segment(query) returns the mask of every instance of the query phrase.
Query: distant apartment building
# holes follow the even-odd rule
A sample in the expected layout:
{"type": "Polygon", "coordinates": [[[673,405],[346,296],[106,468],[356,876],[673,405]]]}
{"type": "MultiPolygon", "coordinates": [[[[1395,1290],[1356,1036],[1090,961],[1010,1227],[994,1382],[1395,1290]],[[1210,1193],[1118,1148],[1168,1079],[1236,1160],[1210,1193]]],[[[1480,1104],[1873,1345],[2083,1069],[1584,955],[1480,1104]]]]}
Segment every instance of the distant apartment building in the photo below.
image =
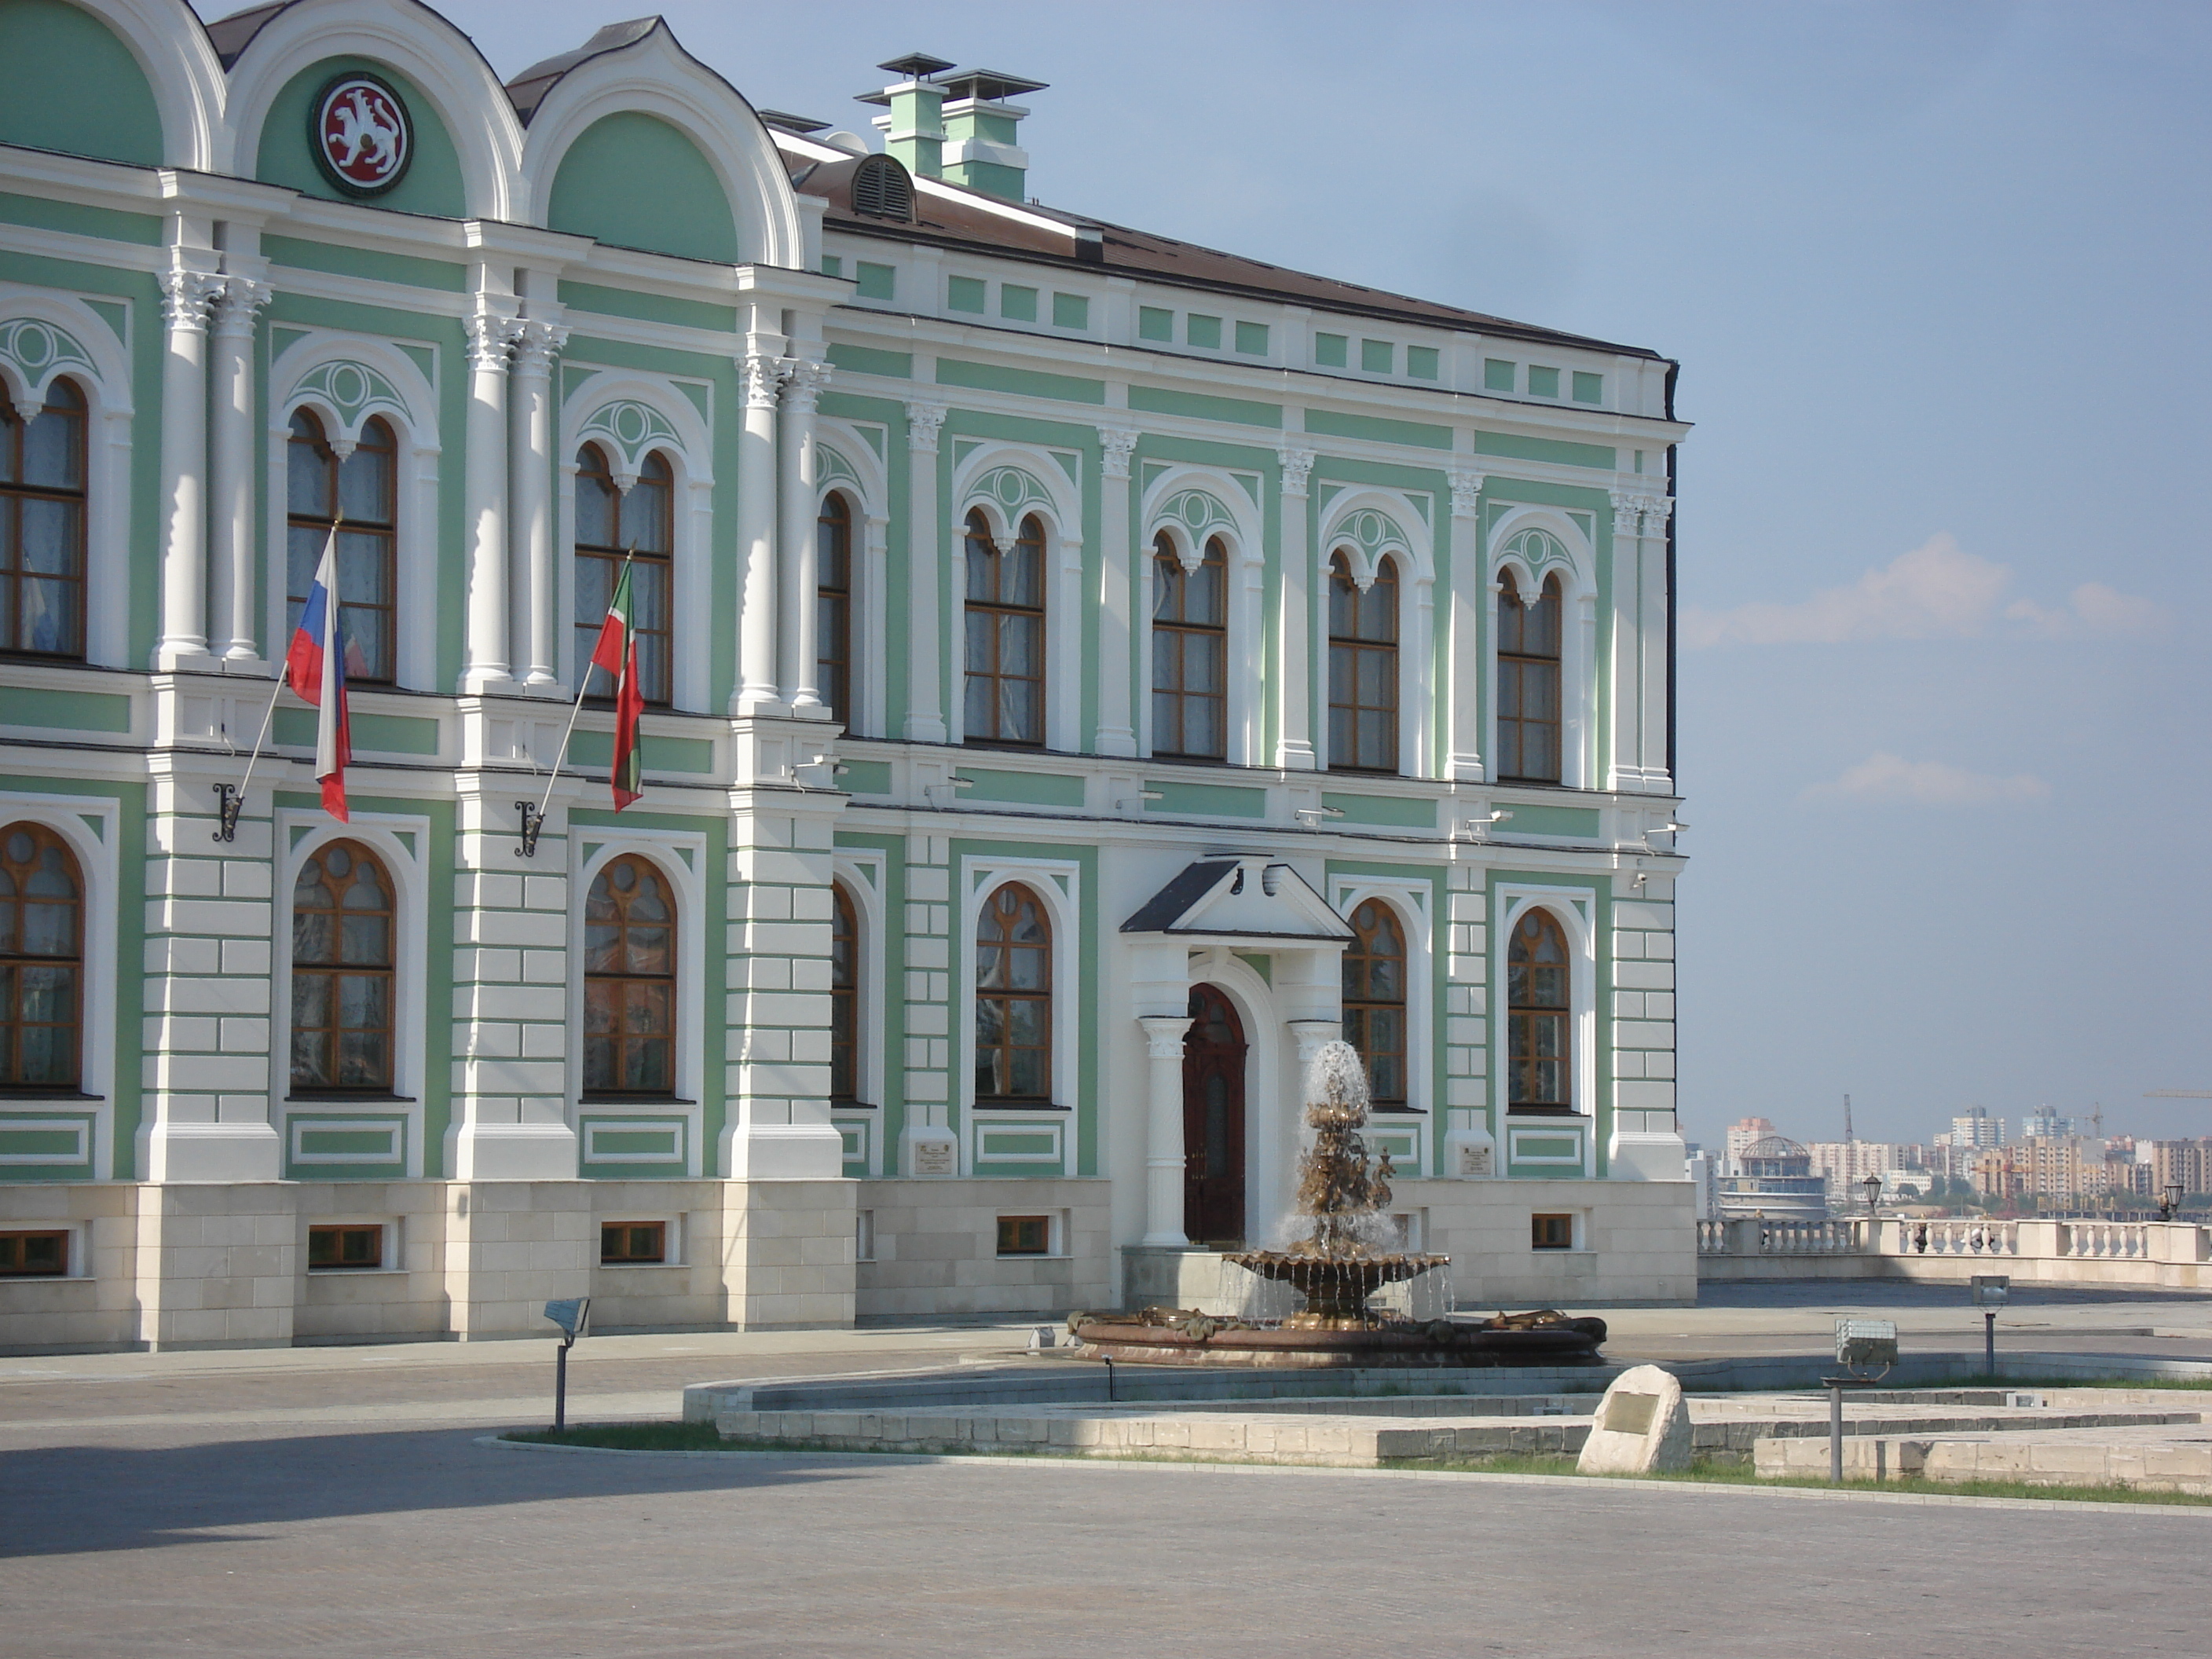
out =
{"type": "Polygon", "coordinates": [[[2037,1108],[2023,1120],[2021,1131],[2022,1137],[2051,1138],[2075,1135],[2078,1131],[2077,1119],[2060,1115],[2054,1108],[2045,1104],[2037,1108]]]}
{"type": "Polygon", "coordinates": [[[1747,1116],[1726,1129],[1723,1153],[1725,1173],[1735,1173],[1743,1153],[1754,1144],[1778,1135],[1779,1131],[1772,1121],[1761,1116],[1747,1116]]]}
{"type": "Polygon", "coordinates": [[[1966,1148],[1987,1148],[2001,1146],[2006,1143],[2005,1120],[1991,1115],[1977,1104],[1968,1113],[1953,1116],[1951,1131],[1936,1138],[1938,1144],[1966,1148]]]}
{"type": "Polygon", "coordinates": [[[2212,1138],[2154,1140],[2147,1143],[2150,1195],[2154,1196],[2174,1186],[2185,1194],[2212,1193],[2212,1138]]]}

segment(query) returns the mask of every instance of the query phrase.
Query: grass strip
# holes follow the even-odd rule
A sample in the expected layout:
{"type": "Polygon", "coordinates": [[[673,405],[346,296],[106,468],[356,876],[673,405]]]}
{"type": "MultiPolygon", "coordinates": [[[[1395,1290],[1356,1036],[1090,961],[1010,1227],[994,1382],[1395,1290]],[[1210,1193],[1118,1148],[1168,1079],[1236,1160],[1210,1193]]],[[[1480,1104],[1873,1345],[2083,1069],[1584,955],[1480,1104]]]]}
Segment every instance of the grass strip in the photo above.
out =
{"type": "MultiPolygon", "coordinates": [[[[2124,1502],[2199,1507],[2212,1506],[2212,1496],[2114,1484],[2051,1484],[2022,1480],[1983,1480],[1953,1482],[1909,1477],[1886,1480],[1848,1480],[1844,1484],[1855,1489],[1923,1494],[2070,1501],[2124,1502]]],[[[1407,1469],[1433,1469],[1474,1474],[1492,1473],[1574,1476],[1579,1474],[1575,1457],[1559,1455],[1507,1455],[1487,1458],[1384,1460],[1381,1467],[1407,1469]]],[[[1651,1481],[1742,1486],[1826,1488],[1831,1483],[1817,1477],[1759,1478],[1748,1463],[1727,1463],[1698,1459],[1687,1472],[1605,1477],[1651,1481]]]]}

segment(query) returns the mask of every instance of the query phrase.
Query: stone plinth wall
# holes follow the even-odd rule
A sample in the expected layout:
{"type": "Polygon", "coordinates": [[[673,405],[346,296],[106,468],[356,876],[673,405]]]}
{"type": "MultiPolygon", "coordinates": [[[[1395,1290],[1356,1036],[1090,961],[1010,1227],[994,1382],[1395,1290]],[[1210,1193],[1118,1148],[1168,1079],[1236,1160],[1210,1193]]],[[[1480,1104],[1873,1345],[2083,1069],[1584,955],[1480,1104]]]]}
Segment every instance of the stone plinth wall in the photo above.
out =
{"type": "Polygon", "coordinates": [[[914,1316],[945,1314],[1051,1313],[1117,1306],[1109,1231],[1109,1182],[1100,1179],[861,1181],[857,1185],[857,1206],[872,1237],[872,1251],[856,1266],[857,1311],[860,1316],[914,1316]],[[1054,1249],[1043,1255],[999,1255],[998,1220],[1004,1216],[1044,1216],[1049,1222],[1054,1249]]]}
{"type": "Polygon", "coordinates": [[[1393,1212],[1419,1218],[1418,1248],[1451,1256],[1449,1270],[1455,1305],[1463,1310],[1550,1304],[1572,1311],[1577,1304],[1695,1302],[1699,1265],[1696,1251],[1692,1187],[1688,1182],[1510,1180],[1474,1181],[1401,1180],[1394,1182],[1393,1212]],[[1571,1249],[1534,1249],[1531,1218],[1537,1214],[1571,1216],[1571,1249]]]}

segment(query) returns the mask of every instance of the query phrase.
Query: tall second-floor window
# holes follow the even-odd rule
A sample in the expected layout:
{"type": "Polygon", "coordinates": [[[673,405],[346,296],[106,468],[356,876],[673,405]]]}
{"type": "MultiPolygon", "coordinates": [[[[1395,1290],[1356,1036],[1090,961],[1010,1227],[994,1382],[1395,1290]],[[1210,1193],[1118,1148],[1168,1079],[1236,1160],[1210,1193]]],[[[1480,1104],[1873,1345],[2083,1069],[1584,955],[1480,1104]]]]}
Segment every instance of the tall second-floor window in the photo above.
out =
{"type": "Polygon", "coordinates": [[[367,421],[352,451],[340,459],[316,414],[303,408],[292,415],[288,447],[288,606],[284,639],[296,628],[334,523],[342,519],[337,538],[337,573],[347,678],[356,684],[391,684],[396,679],[397,595],[396,530],[397,444],[390,427],[380,417],[367,421]]]}
{"type": "Polygon", "coordinates": [[[44,407],[27,420],[20,419],[0,398],[0,650],[80,659],[85,653],[86,410],[82,396],[68,380],[57,380],[46,393],[44,407]]]}
{"type": "Polygon", "coordinates": [[[356,842],[338,840],[317,849],[301,866],[293,895],[291,988],[291,1084],[295,1090],[388,1093],[393,1086],[395,915],[393,887],[374,854],[356,842]]]}
{"type": "Polygon", "coordinates": [[[618,489],[602,450],[592,444],[579,451],[576,483],[574,612],[576,669],[588,696],[612,697],[614,684],[605,670],[590,667],[590,659],[626,559],[631,568],[632,621],[637,641],[640,690],[647,705],[665,707],[672,702],[672,472],[666,459],[657,452],[647,457],[627,494],[618,489]]]}
{"type": "Polygon", "coordinates": [[[1572,1112],[1571,1040],[1571,963],[1565,936],[1556,920],[1542,909],[1529,909],[1514,925],[1508,953],[1508,1101],[1512,1110],[1559,1113],[1572,1112]]]}
{"type": "Polygon", "coordinates": [[[1024,520],[1012,550],[1000,553],[991,536],[988,521],[979,509],[969,518],[965,544],[966,598],[964,736],[969,742],[1042,747],[1044,742],[1045,598],[1044,534],[1035,515],[1024,520]]]}
{"type": "Polygon", "coordinates": [[[604,866],[589,886],[585,913],[583,1090],[586,1095],[637,1095],[667,1097],[676,1085],[676,907],[667,878],[647,858],[625,854],[604,866]]]}
{"type": "Polygon", "coordinates": [[[849,725],[851,720],[852,646],[852,513],[844,495],[834,491],[823,498],[817,519],[817,692],[836,720],[849,725]]]}
{"type": "Polygon", "coordinates": [[[36,823],[16,823],[0,831],[0,1089],[74,1091],[81,1085],[83,940],[83,887],[76,859],[57,832],[36,823]]]}
{"type": "Polygon", "coordinates": [[[1039,899],[1024,886],[1011,884],[996,890],[985,902],[976,935],[975,1097],[978,1103],[1049,1100],[1052,1088],[1052,940],[1049,921],[1039,899]]]}
{"type": "Polygon", "coordinates": [[[1219,759],[1225,756],[1227,558],[1221,538],[1209,538],[1196,568],[1186,571],[1169,537],[1164,532],[1155,544],[1152,619],[1152,750],[1158,755],[1219,759]]]}
{"type": "Polygon", "coordinates": [[[1509,572],[1503,581],[1498,606],[1498,776],[1503,780],[1557,782],[1561,780],[1561,599],[1558,578],[1547,579],[1535,602],[1525,603],[1514,574],[1509,572]]]}
{"type": "Polygon", "coordinates": [[[1394,567],[1388,560],[1379,561],[1372,583],[1364,593],[1353,580],[1346,556],[1340,551],[1331,561],[1329,616],[1329,766],[1333,769],[1395,773],[1399,769],[1398,585],[1394,567]]]}

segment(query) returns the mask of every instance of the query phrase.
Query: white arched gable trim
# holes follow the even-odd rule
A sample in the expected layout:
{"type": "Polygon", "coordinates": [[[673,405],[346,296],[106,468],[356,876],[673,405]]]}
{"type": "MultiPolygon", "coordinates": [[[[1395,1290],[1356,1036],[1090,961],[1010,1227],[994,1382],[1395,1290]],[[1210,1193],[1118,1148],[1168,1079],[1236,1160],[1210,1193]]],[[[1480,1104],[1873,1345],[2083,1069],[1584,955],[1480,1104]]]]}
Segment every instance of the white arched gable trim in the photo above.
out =
{"type": "Polygon", "coordinates": [[[127,667],[129,574],[133,422],[131,380],[127,357],[110,326],[82,301],[14,285],[0,284],[0,394],[24,419],[34,416],[56,379],[67,377],[82,391],[87,400],[86,652],[88,663],[118,668],[127,667]]]}
{"type": "Polygon", "coordinates": [[[227,88],[223,70],[198,15],[182,0],[70,0],[72,3],[104,22],[136,58],[152,90],[162,130],[162,160],[168,167],[216,172],[227,88]]]}
{"type": "MultiPolygon", "coordinates": [[[[440,444],[435,392],[416,363],[402,349],[374,337],[317,331],[297,340],[272,362],[266,458],[264,546],[267,549],[264,659],[276,661],[285,633],[289,441],[290,416],[302,406],[314,410],[340,454],[349,453],[368,419],[381,416],[393,428],[398,448],[394,483],[399,614],[434,605],[437,594],[437,504],[440,444]]],[[[395,643],[397,684],[410,690],[434,690],[434,641],[431,629],[401,628],[395,643]]]]}
{"type": "Polygon", "coordinates": [[[1141,546],[1150,550],[1160,532],[1167,532],[1186,564],[1195,564],[1206,538],[1219,534],[1228,547],[1232,561],[1261,558],[1264,542],[1260,511],[1245,490],[1228,474],[1210,469],[1174,465],[1156,477],[1145,490],[1138,516],[1142,528],[1141,546]]]}
{"type": "Polygon", "coordinates": [[[1539,584],[1546,575],[1557,572],[1562,575],[1565,593],[1595,592],[1595,552],[1580,526],[1566,514],[1549,507],[1522,505],[1510,507],[1492,521],[1485,538],[1490,552],[1492,581],[1501,580],[1504,571],[1512,568],[1525,593],[1537,590],[1529,584],[1539,584]],[[1529,530],[1541,531],[1563,549],[1565,558],[1532,562],[1511,546],[1529,530]]]}
{"type": "Polygon", "coordinates": [[[858,429],[825,418],[817,426],[815,483],[817,504],[833,492],[844,495],[852,509],[856,536],[852,552],[852,630],[854,647],[848,666],[851,706],[847,729],[855,735],[884,735],[888,720],[888,684],[881,642],[888,638],[888,539],[890,489],[886,469],[858,429]]]}
{"type": "Polygon", "coordinates": [[[1379,559],[1395,554],[1401,557],[1401,579],[1407,582],[1434,582],[1433,538],[1425,519],[1408,499],[1399,493],[1377,489],[1357,489],[1342,492],[1328,503],[1318,546],[1318,565],[1325,572],[1338,550],[1347,552],[1353,580],[1364,588],[1371,583],[1379,559]]]}
{"type": "Polygon", "coordinates": [[[740,262],[799,269],[805,264],[802,221],[781,155],[751,106],[721,77],[684,51],[663,21],[635,41],[588,59],[566,72],[532,112],[522,156],[530,223],[544,225],[562,158],[576,139],[595,122],[615,112],[636,112],[660,118],[690,136],[715,173],[731,205],[738,235],[740,262]]]}
{"type": "Polygon", "coordinates": [[[1561,599],[1560,713],[1561,716],[1561,784],[1588,788],[1595,775],[1597,622],[1595,548],[1573,518],[1552,507],[1515,506],[1498,516],[1486,538],[1491,567],[1486,602],[1488,638],[1492,641],[1490,666],[1485,675],[1486,754],[1497,757],[1495,642],[1498,637],[1498,610],[1506,574],[1510,573],[1525,603],[1539,599],[1547,578],[1559,577],[1561,599]],[[1564,550],[1565,557],[1532,561],[1513,545],[1532,529],[1542,532],[1564,550]]]}
{"type": "MultiPolygon", "coordinates": [[[[1600,899],[1594,890],[1581,886],[1549,888],[1534,884],[1499,883],[1493,890],[1496,918],[1492,936],[1491,983],[1499,988],[1492,1003],[1491,1048],[1493,1094],[1501,1119],[1510,1108],[1508,1064],[1510,1004],[1504,993],[1509,982],[1507,969],[1513,927],[1531,909],[1542,909],[1559,925],[1568,944],[1571,974],[1569,1005],[1571,1038],[1571,1100],[1583,1120],[1594,1120],[1598,1096],[1596,1086],[1597,930],[1591,915],[1600,899]]],[[[1586,1161],[1593,1155],[1586,1136],[1584,1149],[1586,1161]]]]}
{"type": "Polygon", "coordinates": [[[556,671],[564,687],[577,689],[586,665],[577,660],[574,620],[575,491],[579,454],[587,443],[605,453],[617,488],[627,494],[649,455],[661,453],[673,474],[671,526],[674,629],[672,688],[676,708],[703,712],[708,697],[713,503],[712,433],[690,398],[665,381],[646,377],[599,373],[584,381],[561,410],[560,486],[556,510],[562,556],[557,558],[556,599],[556,671]]]}
{"type": "Polygon", "coordinates": [[[1218,537],[1228,554],[1224,763],[1253,765],[1261,763],[1259,725],[1263,697],[1264,538],[1259,508],[1242,486],[1224,471],[1176,465],[1158,475],[1146,490],[1139,507],[1141,577],[1133,615],[1135,660],[1142,668],[1146,693],[1139,698],[1136,717],[1139,754],[1154,753],[1151,685],[1153,549],[1165,534],[1186,569],[1196,568],[1208,541],[1218,537]]]}
{"type": "Polygon", "coordinates": [[[467,214],[472,218],[517,221],[523,137],[511,100],[469,38],[427,5],[389,3],[370,9],[357,0],[295,0],[261,28],[232,68],[228,144],[219,148],[215,170],[252,177],[264,124],[276,98],[293,76],[324,58],[351,55],[385,63],[412,82],[434,106],[459,155],[467,214]]]}
{"type": "MultiPolygon", "coordinates": [[[[1081,661],[1083,525],[1078,487],[1048,452],[1021,446],[986,443],[956,466],[949,497],[957,505],[950,528],[955,547],[963,547],[969,513],[981,510],[1001,552],[1012,550],[1023,520],[1034,514],[1045,529],[1047,672],[1046,748],[1070,750],[1078,749],[1082,674],[1069,671],[1081,661]]],[[[964,592],[963,552],[951,570],[953,599],[944,647],[950,662],[964,665],[965,629],[959,596],[964,592]]],[[[952,743],[964,738],[964,699],[957,670],[949,722],[952,743]]]]}

